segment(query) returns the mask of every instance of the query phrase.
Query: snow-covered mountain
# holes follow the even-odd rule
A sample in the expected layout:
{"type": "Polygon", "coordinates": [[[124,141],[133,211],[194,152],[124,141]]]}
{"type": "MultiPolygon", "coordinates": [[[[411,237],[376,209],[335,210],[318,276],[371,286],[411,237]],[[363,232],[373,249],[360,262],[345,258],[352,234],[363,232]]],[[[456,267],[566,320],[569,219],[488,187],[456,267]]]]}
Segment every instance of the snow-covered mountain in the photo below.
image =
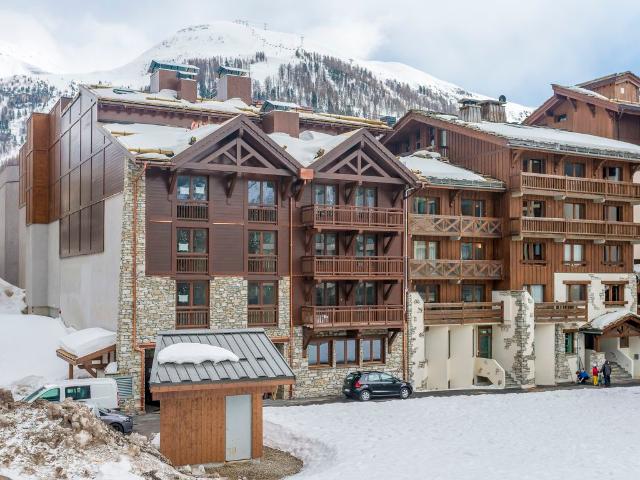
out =
{"type": "MultiPolygon", "coordinates": [[[[245,23],[220,21],[210,24],[185,28],[144,52],[132,61],[116,69],[80,74],[48,73],[56,71],[55,66],[37,64],[39,55],[21,56],[17,49],[0,44],[0,157],[13,154],[24,137],[23,121],[32,110],[46,110],[53,98],[62,92],[73,93],[79,83],[104,83],[141,89],[148,85],[147,69],[152,59],[194,64],[200,66],[199,89],[202,96],[215,95],[217,84],[215,72],[220,63],[250,68],[255,98],[292,101],[327,112],[374,117],[385,115],[402,116],[409,108],[423,108],[447,112],[455,112],[459,98],[470,96],[488,98],[401,63],[347,58],[319,43],[315,43],[299,35],[268,30],[245,23]]],[[[532,109],[508,102],[507,114],[510,121],[521,121],[532,109]]]]}

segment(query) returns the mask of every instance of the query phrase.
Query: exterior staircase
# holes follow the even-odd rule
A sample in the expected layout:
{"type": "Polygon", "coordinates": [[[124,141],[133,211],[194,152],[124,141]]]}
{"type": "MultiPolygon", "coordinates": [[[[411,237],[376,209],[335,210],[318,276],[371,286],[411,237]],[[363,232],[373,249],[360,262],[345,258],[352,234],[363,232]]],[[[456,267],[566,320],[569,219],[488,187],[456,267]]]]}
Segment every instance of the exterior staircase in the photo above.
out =
{"type": "Polygon", "coordinates": [[[617,363],[610,360],[611,368],[612,366],[611,381],[612,385],[615,385],[617,383],[624,383],[631,382],[632,378],[631,374],[617,363]]]}
{"type": "Polygon", "coordinates": [[[505,389],[513,389],[520,388],[520,384],[516,381],[510,372],[505,372],[505,389]]]}

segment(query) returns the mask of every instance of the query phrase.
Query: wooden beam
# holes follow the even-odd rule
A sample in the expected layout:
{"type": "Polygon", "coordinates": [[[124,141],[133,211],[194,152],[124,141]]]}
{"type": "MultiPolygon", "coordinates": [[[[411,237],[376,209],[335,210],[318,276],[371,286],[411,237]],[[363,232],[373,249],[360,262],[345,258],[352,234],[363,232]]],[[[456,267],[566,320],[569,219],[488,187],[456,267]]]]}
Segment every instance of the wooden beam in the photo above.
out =
{"type": "Polygon", "coordinates": [[[293,183],[293,178],[289,177],[284,179],[280,182],[280,194],[282,203],[286,199],[287,193],[290,189],[291,184],[293,183]]]}
{"type": "Polygon", "coordinates": [[[177,181],[178,174],[176,172],[172,172],[170,176],[169,187],[169,195],[172,196],[174,195],[177,181]]]}
{"type": "Polygon", "coordinates": [[[591,113],[592,117],[594,117],[595,119],[596,113],[596,107],[594,104],[588,103],[587,104],[587,105],[591,113]]]}
{"type": "Polygon", "coordinates": [[[575,99],[568,97],[567,98],[567,99],[572,106],[575,113],[577,110],[577,103],[575,99]]]}
{"type": "Polygon", "coordinates": [[[224,177],[224,182],[225,186],[224,186],[226,197],[229,199],[232,195],[235,188],[236,182],[239,175],[237,172],[235,172],[224,177]]]}
{"type": "Polygon", "coordinates": [[[524,150],[517,150],[513,152],[512,157],[512,167],[515,168],[522,158],[523,154],[524,154],[524,150]]]}
{"type": "Polygon", "coordinates": [[[449,190],[449,205],[452,209],[455,199],[460,195],[461,191],[460,189],[449,190]]]}

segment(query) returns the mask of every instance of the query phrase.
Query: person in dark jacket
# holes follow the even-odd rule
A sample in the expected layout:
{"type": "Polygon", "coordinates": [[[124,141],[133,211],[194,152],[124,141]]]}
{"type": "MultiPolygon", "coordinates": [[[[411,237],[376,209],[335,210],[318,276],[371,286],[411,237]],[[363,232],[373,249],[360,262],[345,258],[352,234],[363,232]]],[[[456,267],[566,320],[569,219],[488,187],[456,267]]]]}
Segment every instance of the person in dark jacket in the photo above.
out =
{"type": "Polygon", "coordinates": [[[610,363],[609,360],[606,360],[602,367],[602,373],[604,378],[604,382],[605,386],[609,386],[611,381],[611,374],[612,368],[610,363]]]}

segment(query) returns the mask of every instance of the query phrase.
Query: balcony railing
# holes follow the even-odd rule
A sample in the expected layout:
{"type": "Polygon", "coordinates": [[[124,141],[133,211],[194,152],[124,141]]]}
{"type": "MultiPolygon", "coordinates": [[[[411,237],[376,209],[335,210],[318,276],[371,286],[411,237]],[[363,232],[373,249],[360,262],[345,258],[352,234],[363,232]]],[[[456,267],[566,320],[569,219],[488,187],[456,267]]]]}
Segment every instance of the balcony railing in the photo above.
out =
{"type": "Polygon", "coordinates": [[[320,227],[326,227],[334,229],[346,229],[351,230],[358,229],[381,230],[403,230],[403,209],[364,207],[358,207],[350,205],[310,205],[302,208],[301,215],[302,223],[307,226],[320,227]]]}
{"type": "Polygon", "coordinates": [[[584,198],[602,199],[602,198],[635,203],[640,201],[640,184],[629,182],[620,182],[601,179],[553,175],[524,173],[512,176],[512,189],[523,193],[555,196],[577,196],[584,198]]]}
{"type": "Polygon", "coordinates": [[[209,307],[176,307],[176,328],[181,329],[194,328],[192,329],[203,328],[209,328],[209,307]]]}
{"type": "Polygon", "coordinates": [[[277,255],[249,255],[248,260],[248,273],[257,273],[272,274],[277,272],[277,255]]]}
{"type": "Polygon", "coordinates": [[[502,278],[503,274],[503,263],[499,260],[421,260],[411,259],[409,262],[410,278],[415,279],[433,279],[456,280],[468,279],[471,280],[497,280],[502,278]]]}
{"type": "Polygon", "coordinates": [[[439,215],[417,214],[409,214],[409,232],[414,235],[444,236],[455,237],[477,237],[500,238],[502,235],[502,218],[439,215]]]}
{"type": "Polygon", "coordinates": [[[370,306],[312,306],[302,307],[302,322],[304,326],[318,330],[354,329],[371,328],[401,328],[403,323],[403,307],[400,305],[374,305],[370,306]]]}
{"type": "Polygon", "coordinates": [[[503,302],[457,302],[453,303],[424,303],[424,326],[445,325],[481,324],[494,323],[502,323],[504,318],[503,306],[503,302]]]}
{"type": "Polygon", "coordinates": [[[250,205],[248,208],[248,222],[269,223],[277,223],[277,206],[273,205],[250,205]]]}
{"type": "Polygon", "coordinates": [[[640,236],[640,223],[622,222],[611,222],[595,220],[570,220],[558,218],[534,217],[522,217],[510,220],[510,230],[512,235],[521,236],[559,238],[616,240],[625,241],[623,240],[636,241],[640,236]]]}
{"type": "Polygon", "coordinates": [[[278,321],[277,312],[277,308],[275,305],[267,306],[257,306],[249,305],[247,313],[247,324],[249,327],[256,326],[277,326],[278,321]]]}
{"type": "Polygon", "coordinates": [[[183,220],[204,221],[208,220],[208,202],[182,201],[177,204],[177,208],[176,215],[178,219],[183,220]]]}
{"type": "Polygon", "coordinates": [[[534,312],[535,322],[542,323],[573,322],[586,322],[588,319],[588,311],[587,302],[581,301],[579,302],[543,302],[535,303],[534,312]]]}
{"type": "Polygon", "coordinates": [[[376,279],[379,278],[403,278],[403,257],[390,257],[381,256],[359,257],[331,256],[307,256],[302,258],[302,271],[304,275],[325,279],[356,278],[376,279]]]}
{"type": "Polygon", "coordinates": [[[208,273],[208,254],[187,254],[183,253],[181,254],[177,254],[176,263],[176,271],[180,273],[208,273]]]}

